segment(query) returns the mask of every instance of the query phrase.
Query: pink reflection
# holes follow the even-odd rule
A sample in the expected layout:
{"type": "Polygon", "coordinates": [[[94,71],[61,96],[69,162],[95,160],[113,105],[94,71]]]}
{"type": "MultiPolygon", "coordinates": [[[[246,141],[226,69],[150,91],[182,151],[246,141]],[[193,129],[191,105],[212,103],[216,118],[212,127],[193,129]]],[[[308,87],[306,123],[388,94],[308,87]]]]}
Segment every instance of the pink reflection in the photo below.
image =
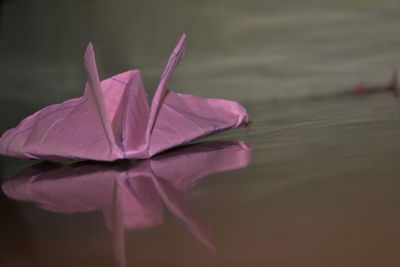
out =
{"type": "Polygon", "coordinates": [[[140,161],[134,163],[127,161],[111,163],[97,163],[93,162],[79,163],[65,166],[53,163],[42,163],[26,169],[19,174],[13,179],[4,183],[1,188],[7,196],[20,201],[32,201],[44,209],[59,213],[75,213],[102,210],[107,227],[113,235],[114,251],[119,266],[126,266],[124,242],[124,230],[138,230],[153,227],[163,223],[163,204],[176,216],[183,222],[196,239],[209,248],[215,250],[213,237],[208,226],[195,216],[186,205],[185,194],[198,180],[212,174],[242,168],[248,165],[251,159],[251,148],[243,142],[209,142],[189,146],[157,156],[152,159],[140,161]]]}

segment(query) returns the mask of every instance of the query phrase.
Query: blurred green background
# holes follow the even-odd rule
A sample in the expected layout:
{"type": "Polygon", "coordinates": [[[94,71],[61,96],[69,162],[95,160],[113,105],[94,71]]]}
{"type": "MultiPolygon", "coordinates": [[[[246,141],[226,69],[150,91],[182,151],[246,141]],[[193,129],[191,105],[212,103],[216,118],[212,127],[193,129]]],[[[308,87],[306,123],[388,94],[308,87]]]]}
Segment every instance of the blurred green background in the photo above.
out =
{"type": "Polygon", "coordinates": [[[81,95],[85,81],[82,60],[84,50],[89,41],[94,43],[101,79],[129,69],[141,68],[146,88],[151,94],[154,89],[171,50],[182,32],[188,34],[186,55],[170,81],[170,88],[177,91],[207,97],[217,97],[238,100],[245,104],[257,101],[270,101],[319,95],[329,95],[361,83],[372,84],[383,83],[389,80],[392,70],[400,61],[399,13],[400,4],[399,0],[345,0],[311,0],[295,1],[283,0],[253,1],[225,0],[117,1],[93,0],[67,1],[34,0],[2,0],[1,5],[0,48],[1,91],[0,100],[2,114],[12,112],[16,116],[2,119],[2,131],[15,125],[20,119],[41,107],[81,95]]]}

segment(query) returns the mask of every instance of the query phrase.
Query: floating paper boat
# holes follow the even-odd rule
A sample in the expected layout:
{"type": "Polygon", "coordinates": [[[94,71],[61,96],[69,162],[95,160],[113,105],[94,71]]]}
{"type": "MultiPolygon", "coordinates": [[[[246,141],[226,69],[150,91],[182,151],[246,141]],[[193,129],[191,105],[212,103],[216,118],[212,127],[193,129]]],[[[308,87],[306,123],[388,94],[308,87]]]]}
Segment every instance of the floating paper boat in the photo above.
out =
{"type": "Polygon", "coordinates": [[[49,106],[24,119],[18,126],[5,132],[0,139],[0,154],[16,157],[53,160],[70,159],[87,159],[105,161],[112,161],[125,158],[134,159],[148,158],[167,149],[187,143],[205,136],[240,126],[248,122],[248,116],[246,110],[237,102],[221,99],[206,99],[190,95],[175,93],[167,89],[168,81],[172,72],[183,56],[186,35],[182,35],[171,55],[163,73],[151,104],[149,106],[139,70],[130,70],[107,79],[100,82],[98,75],[92,43],[88,45],[85,54],[85,68],[87,72],[88,80],[83,96],[63,103],[49,106]]]}

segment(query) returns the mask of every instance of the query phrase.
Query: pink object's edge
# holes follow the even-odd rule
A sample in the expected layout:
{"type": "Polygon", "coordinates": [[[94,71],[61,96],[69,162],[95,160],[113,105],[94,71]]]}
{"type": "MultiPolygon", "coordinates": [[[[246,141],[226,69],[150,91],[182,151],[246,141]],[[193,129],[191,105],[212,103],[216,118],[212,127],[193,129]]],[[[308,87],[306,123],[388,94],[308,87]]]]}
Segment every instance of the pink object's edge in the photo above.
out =
{"type": "Polygon", "coordinates": [[[99,80],[92,43],[87,46],[84,63],[88,78],[84,93],[82,97],[46,107],[23,120],[18,126],[5,132],[0,139],[0,154],[16,157],[53,160],[66,159],[86,159],[106,161],[112,161],[124,158],[134,159],[149,158],[156,154],[173,147],[181,145],[211,134],[238,127],[249,122],[247,110],[237,102],[221,99],[207,99],[189,95],[175,93],[166,89],[171,74],[183,56],[186,35],[183,34],[172,53],[162,75],[150,107],[149,106],[139,70],[130,70],[102,81],[99,80]]]}

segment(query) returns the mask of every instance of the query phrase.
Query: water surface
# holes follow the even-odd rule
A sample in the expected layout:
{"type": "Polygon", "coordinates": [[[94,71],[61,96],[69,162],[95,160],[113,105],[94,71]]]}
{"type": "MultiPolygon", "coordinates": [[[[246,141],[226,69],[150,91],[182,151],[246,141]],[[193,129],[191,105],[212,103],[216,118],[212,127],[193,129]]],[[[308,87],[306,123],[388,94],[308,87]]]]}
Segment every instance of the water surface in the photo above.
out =
{"type": "Polygon", "coordinates": [[[141,161],[110,164],[63,162],[65,168],[53,164],[25,169],[39,162],[0,157],[0,181],[7,190],[0,192],[0,266],[175,266],[399,266],[398,249],[400,238],[399,192],[400,102],[388,93],[362,97],[345,96],[343,92],[361,83],[372,85],[386,83],[400,60],[400,40],[398,33],[400,4],[398,0],[366,1],[346,0],[213,1],[123,1],[117,5],[105,0],[93,1],[8,0],[0,2],[0,67],[1,79],[0,102],[0,133],[14,126],[23,118],[45,106],[81,96],[86,79],[82,65],[83,50],[89,41],[93,41],[102,79],[133,68],[141,69],[150,98],[170,52],[181,33],[188,33],[186,55],[173,75],[169,87],[174,91],[206,97],[218,97],[240,101],[249,110],[252,126],[209,137],[207,141],[239,141],[244,154],[228,150],[226,146],[210,145],[191,161],[194,147],[188,147],[161,155],[153,161],[167,163],[155,172],[155,165],[141,161]],[[17,197],[10,188],[19,188],[17,197]]]}

